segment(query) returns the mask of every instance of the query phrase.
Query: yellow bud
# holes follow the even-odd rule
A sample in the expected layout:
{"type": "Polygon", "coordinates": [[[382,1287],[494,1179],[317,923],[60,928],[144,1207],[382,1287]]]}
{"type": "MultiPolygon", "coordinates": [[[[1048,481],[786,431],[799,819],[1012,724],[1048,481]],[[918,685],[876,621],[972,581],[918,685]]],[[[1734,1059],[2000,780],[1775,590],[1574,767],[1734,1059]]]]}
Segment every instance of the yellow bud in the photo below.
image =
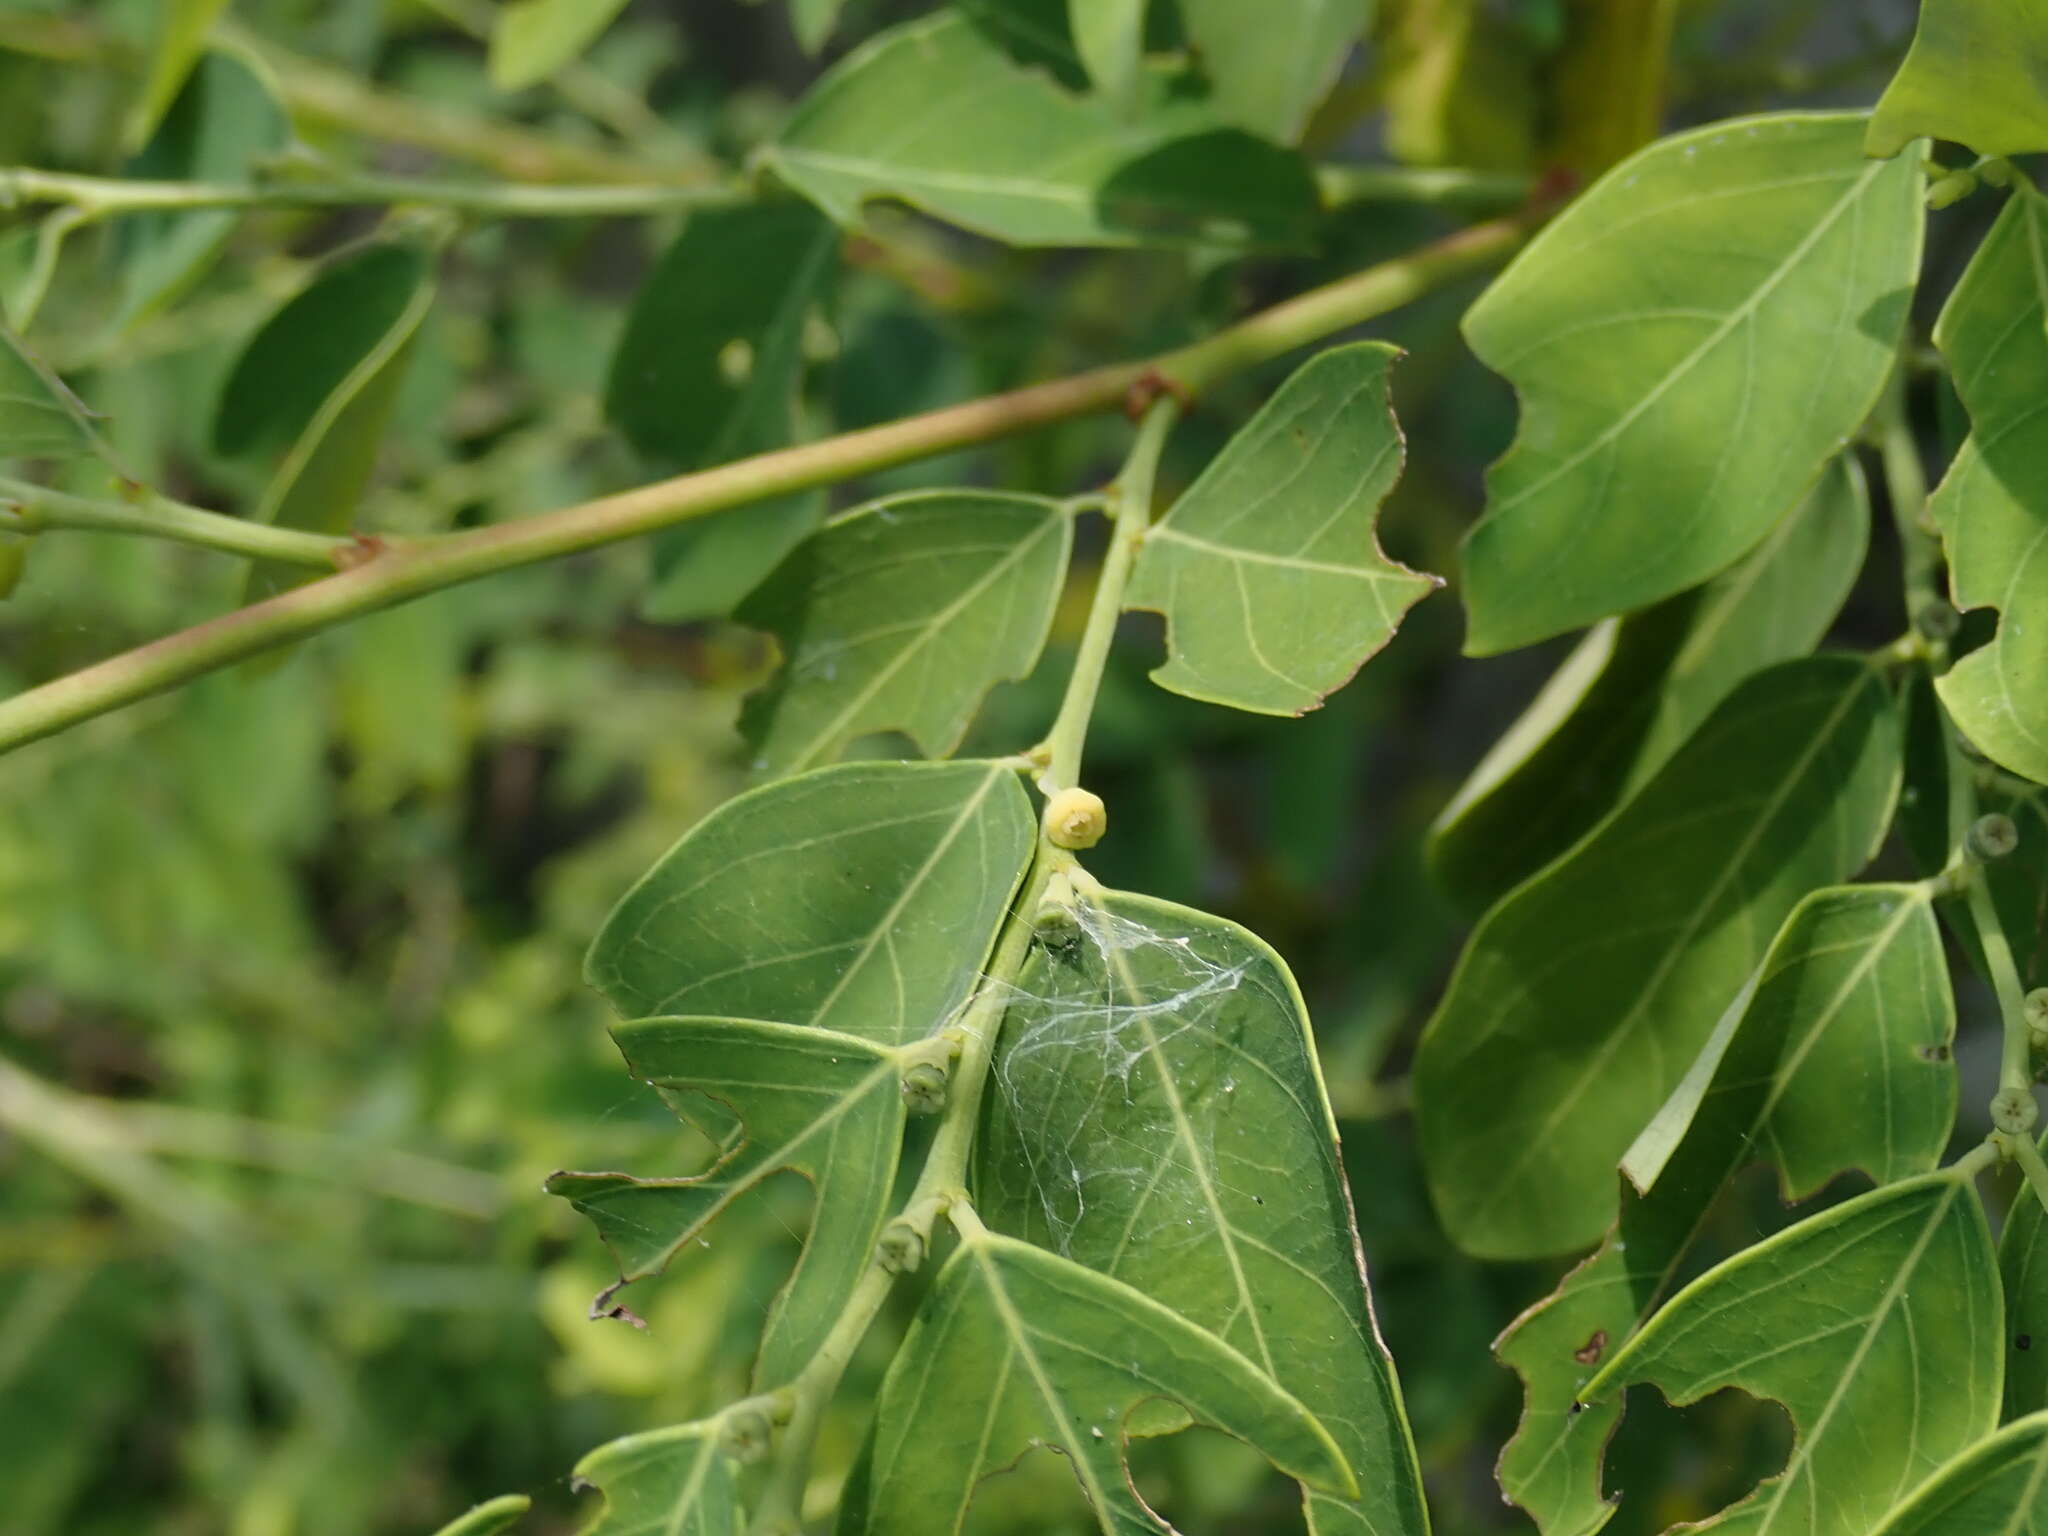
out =
{"type": "Polygon", "coordinates": [[[1106,807],[1099,796],[1081,788],[1068,788],[1052,796],[1044,809],[1043,826],[1046,837],[1057,847],[1073,850],[1090,848],[1099,842],[1106,831],[1106,807]]]}

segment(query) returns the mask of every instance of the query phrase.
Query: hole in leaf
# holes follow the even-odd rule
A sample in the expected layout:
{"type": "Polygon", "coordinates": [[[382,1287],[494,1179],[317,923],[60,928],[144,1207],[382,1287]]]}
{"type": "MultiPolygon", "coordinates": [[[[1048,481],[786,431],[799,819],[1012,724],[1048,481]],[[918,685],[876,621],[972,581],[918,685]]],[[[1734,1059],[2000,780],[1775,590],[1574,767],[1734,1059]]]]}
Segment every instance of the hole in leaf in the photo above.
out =
{"type": "Polygon", "coordinates": [[[1780,1404],[1759,1400],[1731,1387],[1683,1408],[1672,1407],[1654,1387],[1638,1386],[1628,1392],[1625,1415],[1606,1456],[1605,1485],[1610,1496],[1620,1495],[1619,1509],[1607,1529],[1609,1536],[1651,1536],[1679,1523],[1705,1519],[1745,1498],[1760,1483],[1784,1469],[1795,1440],[1790,1416],[1780,1404]]]}

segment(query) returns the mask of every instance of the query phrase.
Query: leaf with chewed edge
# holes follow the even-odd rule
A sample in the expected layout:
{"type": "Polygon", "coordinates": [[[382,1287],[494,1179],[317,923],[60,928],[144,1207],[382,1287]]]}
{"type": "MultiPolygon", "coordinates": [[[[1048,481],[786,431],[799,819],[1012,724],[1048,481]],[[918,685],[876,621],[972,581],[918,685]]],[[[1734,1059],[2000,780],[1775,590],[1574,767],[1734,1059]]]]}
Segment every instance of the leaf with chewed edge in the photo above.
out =
{"type": "Polygon", "coordinates": [[[574,1467],[575,1478],[600,1490],[604,1505],[582,1529],[580,1536],[739,1536],[745,1524],[735,1464],[719,1450],[720,1425],[710,1419],[623,1437],[594,1449],[574,1467]]]}
{"type": "Polygon", "coordinates": [[[820,1346],[868,1263],[888,1211],[906,1114],[896,1053],[849,1035],[806,1026],[731,1019],[652,1018],[619,1025],[613,1032],[633,1076],[682,1096],[679,1109],[701,1095],[739,1122],[711,1168],[684,1177],[644,1178],[617,1172],[556,1172],[544,1186],[588,1216],[618,1261],[623,1283],[656,1273],[731,1205],[779,1172],[798,1172],[814,1185],[813,1220],[797,1264],[766,1325],[756,1375],[764,1385],[787,1380],[820,1346]]]}
{"type": "Polygon", "coordinates": [[[1409,570],[1385,558],[1374,535],[1378,509],[1400,474],[1404,446],[1389,400],[1388,371],[1399,350],[1381,342],[1366,342],[1329,349],[1304,364],[1229,443],[1164,517],[1145,532],[1126,605],[1161,612],[1168,622],[1168,659],[1151,677],[1172,692],[1257,713],[1297,716],[1317,707],[1390,639],[1406,610],[1441,584],[1438,578],[1409,570]]]}
{"type": "Polygon", "coordinates": [[[2002,1306],[1989,1227],[1969,1182],[1945,1171],[1881,1188],[1803,1221],[1720,1264],[1681,1291],[1611,1359],[1585,1390],[1587,1402],[1605,1401],[1633,1383],[1650,1382],[1680,1407],[1728,1387],[1784,1404],[1798,1432],[1787,1466],[1743,1500],[1692,1529],[1794,1536],[1864,1536],[1929,1475],[1995,1427],[1999,1413],[2002,1306]]]}
{"type": "Polygon", "coordinates": [[[981,491],[935,491],[885,498],[839,517],[798,546],[735,611],[736,620],[777,637],[784,665],[742,708],[740,731],[756,747],[756,770],[779,774],[829,761],[860,735],[900,729],[929,757],[943,757],[959,744],[984,696],[999,681],[1027,676],[1042,651],[1067,570],[1073,518],[1060,503],[1046,498],[981,491]]]}
{"type": "Polygon", "coordinates": [[[1820,1126],[1818,1142],[1788,1131],[1792,1144],[1804,1147],[1798,1183],[1815,1182],[1813,1157],[1833,1152],[1825,1173],[1860,1167],[1882,1181],[1928,1171],[1941,1156],[1953,1118],[1958,1088],[1947,1046],[1955,1024],[1941,941],[1925,886],[1857,885],[1815,891],[1789,917],[1758,972],[1659,1119],[1678,1121],[1657,1143],[1658,1121],[1631,1147],[1626,1171],[1646,1188],[1623,1187],[1619,1220],[1598,1249],[1496,1341],[1495,1355],[1522,1377],[1526,1399],[1518,1432],[1501,1453],[1498,1475],[1503,1491],[1550,1536],[1583,1536],[1604,1524],[1614,1508],[1602,1495],[1599,1461],[1622,1409],[1619,1400],[1582,1407],[1584,1385],[1673,1287],[1708,1211],[1742,1165],[1773,1150],[1772,1126],[1820,1126]],[[1851,1060],[1856,1070],[1816,1082],[1809,1067],[1830,1058],[1851,1060]],[[1861,1085],[1849,1102],[1838,1096],[1844,1082],[1861,1085]]]}
{"type": "Polygon", "coordinates": [[[1470,655],[1495,654],[1661,600],[1711,577],[1754,547],[1811,486],[1868,415],[1893,367],[1919,268],[1925,212],[1918,164],[1864,159],[1860,114],[1781,114],[1717,123],[1664,139],[1614,167],[1535,238],[1468,312],[1464,331],[1478,358],[1513,383],[1522,405],[1517,441],[1489,472],[1487,512],[1466,538],[1463,558],[1470,655]]]}

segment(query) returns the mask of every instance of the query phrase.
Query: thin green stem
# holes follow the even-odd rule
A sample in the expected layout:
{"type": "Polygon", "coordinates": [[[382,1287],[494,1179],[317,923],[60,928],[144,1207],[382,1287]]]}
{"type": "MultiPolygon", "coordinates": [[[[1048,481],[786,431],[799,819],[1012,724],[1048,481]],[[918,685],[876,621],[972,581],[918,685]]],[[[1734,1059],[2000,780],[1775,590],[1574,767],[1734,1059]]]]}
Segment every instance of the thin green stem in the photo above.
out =
{"type": "MultiPolygon", "coordinates": [[[[993,1052],[1012,984],[1020,973],[1034,935],[1032,919],[1059,852],[1041,840],[1018,898],[1003,926],[981,982],[953,1029],[960,1039],[959,1051],[948,1077],[946,1107],[916,1185],[896,1220],[920,1222],[920,1238],[929,1239],[929,1214],[964,1201],[968,1165],[993,1052]]],[[[751,1528],[751,1536],[795,1536],[801,1529],[801,1503],[819,1426],[853,1353],[892,1289],[896,1275],[877,1261],[869,1265],[820,1349],[788,1387],[793,1400],[790,1419],[779,1438],[774,1462],[751,1528]]]]}
{"type": "Polygon", "coordinates": [[[1021,972],[1034,937],[1036,912],[1053,872],[1066,858],[1041,837],[1030,869],[993,950],[981,984],[956,1025],[961,1048],[948,1076],[947,1106],[917,1184],[905,1206],[906,1212],[963,1197],[980,1105],[1002,1020],[1010,1002],[1010,989],[1021,972]]]}
{"type": "Polygon", "coordinates": [[[111,532],[165,539],[223,552],[331,571],[338,567],[337,551],[349,549],[349,542],[324,535],[248,522],[147,493],[134,502],[87,498],[0,477],[0,527],[15,533],[38,533],[53,529],[111,532]]]}
{"type": "Polygon", "coordinates": [[[1459,208],[1506,209],[1525,201],[1535,187],[1534,179],[1521,173],[1480,171],[1467,169],[1327,163],[1317,167],[1317,180],[1326,204],[1336,206],[1351,203],[1395,202],[1459,208]]]}
{"type": "Polygon", "coordinates": [[[482,182],[367,174],[304,178],[288,173],[241,182],[152,181],[50,172],[28,167],[0,168],[0,208],[28,204],[63,204],[79,217],[97,218],[138,213],[211,209],[312,208],[394,204],[430,205],[473,216],[512,218],[627,216],[750,200],[752,193],[742,181],[678,184],[644,181],[602,185],[482,182]]]}
{"type": "Polygon", "coordinates": [[[1158,466],[1163,447],[1180,413],[1179,402],[1169,393],[1154,401],[1143,420],[1132,449],[1113,489],[1115,512],[1114,535],[1102,565],[1090,611],[1060,710],[1045,743],[1047,766],[1041,785],[1048,794],[1079,785],[1086,736],[1136,556],[1150,526],[1158,466]]]}
{"type": "Polygon", "coordinates": [[[1233,372],[1272,360],[1502,260],[1524,241],[1537,218],[1532,214],[1485,223],[1264,311],[1203,341],[1147,361],[1116,365],[804,445],[768,453],[522,520],[426,539],[386,542],[379,554],[354,567],[154,642],[0,702],[0,751],[9,750],[351,618],[495,573],[582,552],[745,505],[1119,407],[1140,384],[1193,393],[1233,372]]]}
{"type": "Polygon", "coordinates": [[[2031,1135],[2005,1136],[2005,1142],[2044,1209],[2048,1212],[2048,1164],[2031,1135]]]}
{"type": "Polygon", "coordinates": [[[890,1293],[897,1277],[877,1263],[871,1263],[857,1284],[831,1331],[789,1389],[791,1396],[791,1416],[779,1435],[774,1461],[756,1505],[749,1536],[801,1536],[804,1496],[817,1437],[826,1411],[854,1353],[890,1293]]]}
{"type": "Polygon", "coordinates": [[[1970,852],[1970,831],[1980,811],[1973,764],[1962,749],[1960,736],[1944,711],[1942,717],[1949,788],[1948,822],[1953,851],[1951,868],[1954,878],[1960,882],[2000,1013],[2002,1028],[2000,1092],[2032,1095],[2031,1034],[2025,1015],[2025,991],[1988,877],[1986,865],[1970,852]]]}
{"type": "Polygon", "coordinates": [[[2024,990],[1997,905],[1981,866],[1971,871],[1967,884],[1967,905],[1982,949],[2003,1024],[2003,1043],[2001,1061],[2001,1087],[2032,1093],[2031,1035],[2025,1020],[2024,990]]]}
{"type": "Polygon", "coordinates": [[[708,156],[667,153],[659,164],[597,145],[578,143],[444,102],[429,102],[365,81],[352,72],[301,56],[263,39],[229,19],[215,25],[214,36],[262,60],[292,115],[375,140],[413,145],[456,160],[485,167],[512,180],[534,182],[630,182],[653,179],[685,185],[722,180],[724,173],[708,156]]]}
{"type": "Polygon", "coordinates": [[[1936,582],[1941,559],[1938,536],[1927,524],[1928,484],[1905,406],[1905,392],[1909,371],[1902,360],[1888,387],[1878,415],[1878,448],[1901,549],[1903,589],[1907,623],[1926,640],[1942,643],[1925,629],[1947,607],[1936,582]]]}

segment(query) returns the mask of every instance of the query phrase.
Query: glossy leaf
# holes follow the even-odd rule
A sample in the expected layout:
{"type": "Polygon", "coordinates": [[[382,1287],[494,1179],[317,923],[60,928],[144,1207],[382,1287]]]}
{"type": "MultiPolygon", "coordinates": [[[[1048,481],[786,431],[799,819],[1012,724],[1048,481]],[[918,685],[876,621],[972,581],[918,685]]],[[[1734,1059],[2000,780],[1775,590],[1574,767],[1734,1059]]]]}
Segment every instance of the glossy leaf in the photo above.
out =
{"type": "Polygon", "coordinates": [[[586,978],[626,1018],[666,1014],[756,1018],[834,1029],[888,1046],[925,1037],[940,1027],[968,993],[1030,855],[1037,826],[1014,768],[998,761],[953,764],[863,763],[827,768],[762,787],[726,803],[693,829],[622,899],[598,934],[586,962],[586,978]]]}
{"type": "Polygon", "coordinates": [[[140,145],[149,139],[181,91],[204,50],[206,38],[228,0],[164,0],[158,9],[158,24],[142,86],[126,125],[125,136],[130,147],[140,145]]]}
{"type": "Polygon", "coordinates": [[[1141,84],[1147,0],[1067,0],[1069,26],[1074,46],[1097,93],[1125,110],[1135,105],[1141,84]]]}
{"type": "Polygon", "coordinates": [[[1936,685],[1953,720],[1987,757],[2027,779],[2048,784],[2048,420],[2039,407],[2048,390],[2048,201],[2022,178],[1945,307],[1935,331],[1974,429],[1929,503],[1946,543],[1954,601],[1959,608],[1994,607],[1999,613],[1999,631],[1990,643],[1966,655],[1936,685]]]}
{"type": "Polygon", "coordinates": [[[1168,660],[1151,677],[1169,691],[1258,713],[1298,715],[1316,707],[1389,640],[1405,611],[1440,583],[1386,559],[1373,532],[1379,508],[1399,476],[1404,445],[1389,402],[1387,375],[1396,350],[1380,342],[1328,349],[1298,370],[1145,536],[1127,598],[1130,607],[1158,610],[1168,618],[1168,660]]]}
{"type": "Polygon", "coordinates": [[[1432,873],[1462,905],[1478,912],[1563,852],[1649,779],[1742,679],[1773,663],[1807,653],[1822,640],[1855,581],[1869,543],[1870,510],[1863,478],[1852,459],[1842,458],[1757,550],[1703,587],[1628,617],[1596,624],[1475,770],[1432,827],[1428,850],[1432,873]]]}
{"type": "Polygon", "coordinates": [[[1470,654],[1494,654],[1667,597],[1714,575],[1754,547],[1800,498],[1869,413],[1892,366],[1920,261],[1923,183],[1916,164],[1862,159],[1860,116],[1816,113],[1718,123],[1661,141],[1616,167],[1536,238],[1468,313],[1464,329],[1477,355],[1516,386],[1523,409],[1518,441],[1489,473],[1487,514],[1468,536],[1464,553],[1470,654]]]}
{"type": "Polygon", "coordinates": [[[948,11],[885,32],[850,55],[813,88],[764,158],[769,166],[841,224],[856,224],[866,201],[888,197],[1009,244],[1033,246],[1297,244],[1308,238],[1318,212],[1317,191],[1305,161],[1222,123],[1171,81],[1151,81],[1141,111],[1128,118],[1107,101],[1071,94],[1041,70],[1021,66],[967,16],[948,11]]]}
{"type": "Polygon", "coordinates": [[[2009,1426],[1955,1458],[1886,1520],[1872,1536],[2048,1536],[2048,1415],[2038,1414],[2009,1426]]]}
{"type": "MultiPolygon", "coordinates": [[[[782,202],[696,212],[637,294],[609,373],[605,413],[642,452],[671,468],[698,468],[785,446],[797,436],[805,319],[829,295],[840,239],[835,227],[802,202],[782,202]]],[[[648,617],[667,623],[729,612],[819,521],[825,504],[817,492],[801,492],[666,531],[654,541],[657,586],[644,605],[648,617]]]]}
{"type": "Polygon", "coordinates": [[[510,0],[496,10],[488,46],[488,68],[492,82],[502,90],[517,90],[544,81],[581,56],[624,8],[625,0],[510,0]]]}
{"type": "Polygon", "coordinates": [[[1152,1536],[1170,1530],[1138,1498],[1123,1464],[1128,1421],[1141,1406],[1161,1399],[1253,1446],[1287,1474],[1322,1488],[1347,1491],[1356,1487],[1341,1455],[1318,1420],[1238,1351],[1141,1292],[1025,1243],[984,1232],[966,1239],[942,1271],[883,1383],[861,1529],[882,1536],[923,1536],[957,1532],[980,1482],[1042,1444],[1065,1454],[1101,1529],[1110,1536],[1152,1536]]]}
{"type": "Polygon", "coordinates": [[[1059,503],[1042,498],[986,492],[941,491],[885,499],[846,514],[800,545],[734,613],[739,621],[777,636],[784,664],[767,688],[748,699],[740,729],[755,749],[757,769],[780,774],[831,760],[859,735],[901,730],[928,756],[944,757],[958,745],[987,690],[1000,680],[1026,677],[1040,656],[1065,577],[1071,543],[1072,518],[1059,503]]]}
{"type": "MultiPolygon", "coordinates": [[[[346,531],[369,480],[404,374],[406,354],[434,297],[433,254],[417,243],[396,241],[374,244],[331,265],[269,318],[244,348],[223,389],[214,422],[214,448],[227,457],[282,456],[252,517],[257,521],[333,533],[346,531]]],[[[251,594],[263,594],[310,579],[304,570],[259,561],[250,572],[251,594]]]]}
{"type": "Polygon", "coordinates": [[[110,458],[93,423],[93,413],[0,317],[0,463],[18,459],[74,460],[92,456],[110,458]]]}
{"type": "Polygon", "coordinates": [[[1630,1150],[1629,1171],[1648,1187],[1622,1189],[1619,1219],[1595,1252],[1503,1334],[1495,1353],[1523,1378],[1523,1420],[1499,1462],[1502,1490],[1533,1516],[1546,1536],[1581,1536],[1603,1525],[1613,1509],[1601,1494],[1600,1458],[1620,1413],[1620,1402],[1580,1407],[1584,1384],[1669,1292],[1706,1213],[1733,1175],[1748,1161],[1767,1155],[1793,1167],[1795,1187],[1814,1188],[1837,1172],[1858,1167],[1882,1182],[1931,1170],[1946,1145],[1958,1093],[1949,1051],[1955,1015],[1928,892],[1915,886],[1870,885],[1828,888],[1811,894],[1789,917],[1754,979],[1659,1120],[1673,1122],[1660,1146],[1647,1131],[1630,1150]]]}
{"type": "Polygon", "coordinates": [[[1988,1226],[1969,1184],[1946,1173],[1885,1187],[1801,1222],[1728,1260],[1684,1289],[1614,1356],[1585,1390],[1588,1401],[1603,1401],[1631,1383],[1650,1382],[1680,1406],[1729,1386],[1785,1404],[1799,1433],[1786,1468],[1743,1501],[1695,1529],[1777,1533],[1781,1536],[1864,1536],[1927,1475],[1996,1426],[1999,1400],[1998,1338],[2002,1311],[1988,1226]]]}
{"type": "Polygon", "coordinates": [[[1917,29],[1907,57],[1873,112],[1866,140],[1868,154],[1894,156],[1915,138],[1930,137],[1960,142],[1984,155],[2006,155],[2048,150],[2048,0],[1921,0],[1917,29]]]}
{"type": "Polygon", "coordinates": [[[657,1273],[731,1205],[778,1172],[801,1173],[815,1188],[813,1224],[794,1272],[767,1325],[756,1375],[765,1386],[788,1380],[816,1352],[868,1263],[888,1212],[905,1117],[900,1067],[891,1052],[849,1035],[810,1027],[733,1019],[655,1018],[620,1025],[614,1032],[632,1075],[670,1091],[680,1113],[707,1102],[731,1117],[717,1161],[700,1173],[684,1177],[640,1178],[629,1174],[558,1172],[545,1185],[589,1217],[616,1258],[623,1283],[657,1273]]]}
{"type": "Polygon", "coordinates": [[[1127,1283],[1237,1348],[1322,1420],[1359,1481],[1357,1496],[1315,1490],[1304,1496],[1314,1531],[1418,1535],[1427,1528],[1420,1479],[1391,1363],[1375,1328],[1335,1132],[1300,995],[1279,957],[1243,928],[1185,908],[1119,892],[1080,908],[1080,934],[1066,947],[1034,949],[1006,1015],[979,1159],[979,1200],[990,1223],[1127,1283]]]}
{"type": "Polygon", "coordinates": [[[1215,112],[1224,120],[1278,142],[1293,143],[1301,137],[1310,115],[1334,84],[1348,54],[1371,22],[1372,0],[1267,0],[1249,7],[1240,0],[1178,0],[1188,41],[1198,50],[1215,112]]]}
{"type": "Polygon", "coordinates": [[[434,1536],[493,1536],[514,1526],[531,1508],[531,1498],[522,1494],[508,1494],[481,1503],[436,1532],[434,1536]]]}
{"type": "Polygon", "coordinates": [[[2041,1200],[2028,1185],[2017,1189],[2000,1242],[2000,1268],[2008,1312],[2004,1344],[2006,1417],[2014,1418],[2048,1409],[2048,1227],[2041,1200]]]}
{"type": "Polygon", "coordinates": [[[628,1436],[598,1447],[577,1464],[574,1477],[599,1489],[605,1504],[582,1529],[581,1536],[740,1536],[745,1526],[734,1463],[719,1451],[719,1423],[706,1420],[628,1436]]]}
{"type": "Polygon", "coordinates": [[[1419,1125],[1433,1193],[1446,1228],[1461,1245],[1486,1256],[1533,1256],[1595,1243],[1616,1216],[1612,1170],[1682,1076],[1764,952],[1768,937],[1807,891],[1850,877],[1872,856],[1890,820],[1900,774],[1898,715],[1881,674],[1857,658],[1834,656],[1784,663],[1743,683],[1641,791],[1562,858],[1514,890],[1481,921],[1425,1034],[1416,1061],[1419,1125]]]}
{"type": "MultiPolygon", "coordinates": [[[[248,179],[260,162],[283,149],[290,137],[289,121],[265,84],[242,58],[218,50],[202,57],[150,140],[127,169],[135,178],[235,183],[248,179]]],[[[141,214],[124,222],[121,229],[124,246],[122,323],[131,324],[176,298],[211,265],[242,215],[233,209],[141,214]]]]}

